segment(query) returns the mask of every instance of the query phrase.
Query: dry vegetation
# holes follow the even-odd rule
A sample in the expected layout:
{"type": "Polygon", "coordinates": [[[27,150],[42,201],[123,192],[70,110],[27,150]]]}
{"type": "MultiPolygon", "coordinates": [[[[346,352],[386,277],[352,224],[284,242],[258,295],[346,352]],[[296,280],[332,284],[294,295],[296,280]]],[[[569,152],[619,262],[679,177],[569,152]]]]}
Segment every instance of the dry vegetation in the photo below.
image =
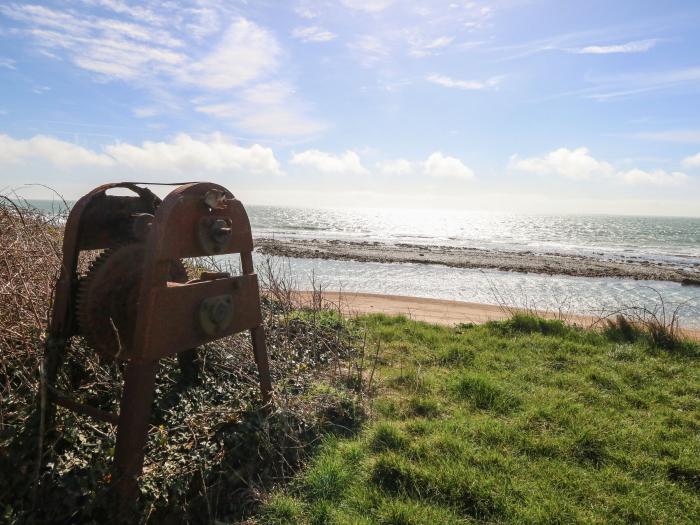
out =
{"type": "MultiPolygon", "coordinates": [[[[246,519],[270,489],[294,475],[324,434],[352,434],[364,417],[361,391],[365,388],[360,362],[363,340],[332,310],[321,311],[319,300],[303,306],[294,301],[290,280],[270,264],[264,266],[261,277],[269,291],[263,305],[275,392],[274,406],[261,410],[255,368],[248,339],[239,335],[208,346],[198,357],[199,381],[189,385],[174,360],[164,360],[160,366],[140,504],[140,522],[208,522],[246,519]]],[[[37,404],[44,341],[54,281],[59,272],[63,215],[43,213],[5,198],[0,206],[0,467],[0,521],[11,523],[49,523],[101,522],[110,500],[105,497],[115,437],[114,428],[58,408],[56,423],[42,444],[36,432],[37,404]]],[[[122,366],[102,360],[76,337],[59,377],[59,388],[103,410],[116,411],[121,390],[122,366]]]]}

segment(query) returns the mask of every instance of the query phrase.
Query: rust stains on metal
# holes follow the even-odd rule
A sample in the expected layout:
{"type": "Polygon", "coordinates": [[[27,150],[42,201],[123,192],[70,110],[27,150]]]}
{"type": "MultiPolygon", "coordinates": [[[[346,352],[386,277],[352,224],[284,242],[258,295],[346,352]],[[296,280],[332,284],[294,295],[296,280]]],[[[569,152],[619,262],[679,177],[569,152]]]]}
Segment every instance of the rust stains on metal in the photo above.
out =
{"type": "Polygon", "coordinates": [[[117,424],[117,440],[112,481],[121,503],[127,507],[138,494],[137,478],[141,475],[156,374],[159,358],[177,355],[183,368],[192,363],[196,346],[245,330],[250,331],[255,361],[258,367],[263,402],[268,403],[272,391],[261,311],[258,281],[252,265],[253,242],[249,221],[243,205],[225,188],[211,183],[187,183],[176,188],[162,201],[149,190],[134,183],[124,182],[100,186],[80,199],[72,209],[66,224],[63,247],[63,267],[56,288],[52,315],[46,347],[45,388],[53,402],[88,416],[117,424]],[[126,361],[125,379],[119,414],[109,414],[77,402],[54,388],[57,374],[72,336],[82,334],[90,346],[104,357],[126,361]],[[235,277],[222,272],[203,273],[199,279],[188,281],[181,259],[216,254],[240,254],[242,274],[235,277]],[[77,275],[77,259],[82,250],[102,250],[85,277],[77,275]],[[134,196],[109,195],[107,191],[118,188],[130,190],[134,196]]]}

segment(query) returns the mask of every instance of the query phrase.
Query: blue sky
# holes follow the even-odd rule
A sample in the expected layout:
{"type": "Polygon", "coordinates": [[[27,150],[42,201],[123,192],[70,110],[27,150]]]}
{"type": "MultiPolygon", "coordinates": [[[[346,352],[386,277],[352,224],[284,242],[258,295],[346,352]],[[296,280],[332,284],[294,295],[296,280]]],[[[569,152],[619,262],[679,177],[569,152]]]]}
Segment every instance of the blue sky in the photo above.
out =
{"type": "Polygon", "coordinates": [[[73,199],[101,182],[117,180],[214,180],[227,186],[247,203],[313,206],[393,206],[549,212],[700,215],[700,3],[693,1],[444,1],[418,2],[395,0],[129,2],[121,0],[76,0],[37,3],[3,2],[0,6],[0,190],[30,197],[47,196],[44,184],[73,199]]]}

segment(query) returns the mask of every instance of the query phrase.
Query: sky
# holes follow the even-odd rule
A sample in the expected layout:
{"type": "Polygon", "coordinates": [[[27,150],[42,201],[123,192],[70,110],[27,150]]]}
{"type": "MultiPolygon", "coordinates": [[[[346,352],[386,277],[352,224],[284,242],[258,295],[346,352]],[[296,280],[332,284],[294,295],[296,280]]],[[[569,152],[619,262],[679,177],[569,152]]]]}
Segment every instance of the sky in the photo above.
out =
{"type": "Polygon", "coordinates": [[[53,190],[72,200],[105,181],[211,181],[223,184],[245,203],[268,205],[426,208],[547,213],[597,213],[700,216],[700,3],[696,1],[438,0],[419,2],[404,0],[177,1],[76,0],[26,3],[0,2],[0,193],[33,198],[51,197],[53,190]]]}

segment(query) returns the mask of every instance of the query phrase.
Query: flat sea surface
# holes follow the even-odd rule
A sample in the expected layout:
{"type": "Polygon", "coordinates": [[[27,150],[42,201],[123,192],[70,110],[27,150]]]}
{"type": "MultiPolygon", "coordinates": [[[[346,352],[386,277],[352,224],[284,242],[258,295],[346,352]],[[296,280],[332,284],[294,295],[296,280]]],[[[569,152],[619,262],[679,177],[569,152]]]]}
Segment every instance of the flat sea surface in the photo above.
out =
{"type": "MultiPolygon", "coordinates": [[[[273,238],[335,239],[359,242],[401,243],[465,247],[519,252],[577,254],[603,259],[663,261],[692,271],[698,271],[700,263],[700,218],[586,215],[534,215],[436,210],[354,209],[325,209],[259,206],[247,206],[254,236],[273,238]]],[[[289,259],[274,261],[293,275],[300,289],[310,289],[312,276],[328,289],[447,299],[565,311],[571,313],[602,314],[628,307],[642,306],[658,310],[664,305],[668,314],[678,307],[684,326],[700,328],[700,288],[659,281],[636,281],[627,279],[575,277],[452,268],[437,265],[413,264],[366,263],[312,259],[289,259]]],[[[48,210],[59,205],[48,201],[31,201],[35,206],[48,210]]]]}

